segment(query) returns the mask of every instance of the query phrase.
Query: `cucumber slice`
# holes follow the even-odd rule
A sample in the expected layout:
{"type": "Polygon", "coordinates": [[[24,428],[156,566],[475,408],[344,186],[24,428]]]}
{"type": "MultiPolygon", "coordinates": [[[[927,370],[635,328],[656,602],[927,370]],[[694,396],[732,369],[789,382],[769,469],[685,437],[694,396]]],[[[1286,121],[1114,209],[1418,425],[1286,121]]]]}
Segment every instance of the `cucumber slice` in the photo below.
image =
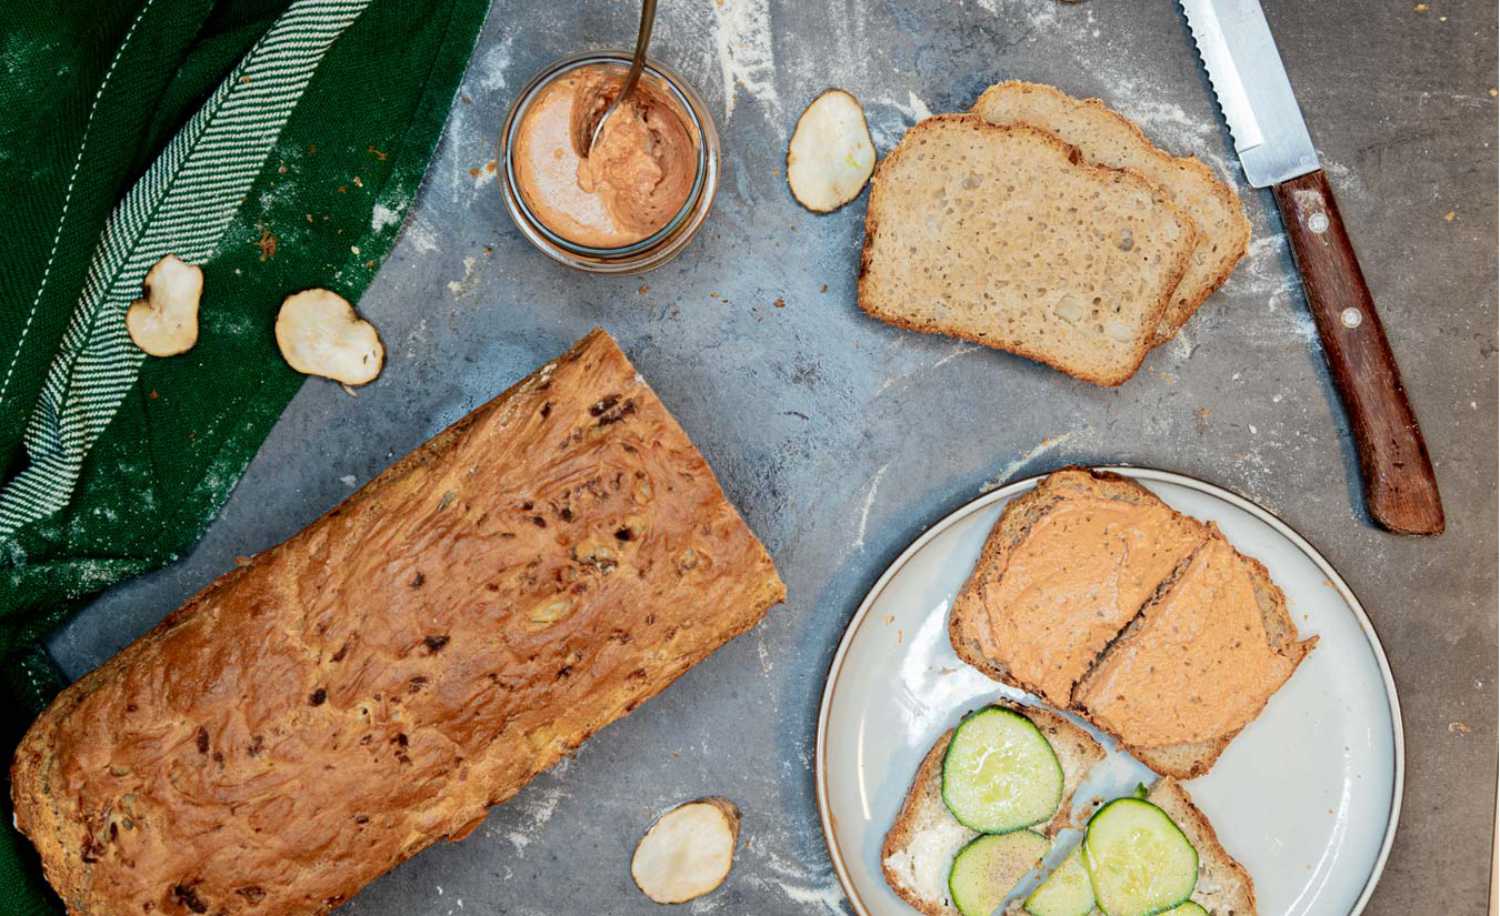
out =
{"type": "Polygon", "coordinates": [[[1159,916],[1210,916],[1209,912],[1199,904],[1193,901],[1189,901],[1164,912],[1159,916]]]}
{"type": "Polygon", "coordinates": [[[1035,891],[1026,900],[1024,906],[1025,912],[1034,916],[1087,916],[1094,911],[1095,899],[1089,876],[1083,863],[1080,848],[1075,848],[1035,891]]]}
{"type": "Polygon", "coordinates": [[[949,891],[952,902],[963,916],[990,916],[1016,885],[1045,856],[1050,844],[1046,838],[1030,830],[1021,830],[1001,835],[982,835],[965,845],[955,856],[949,875],[949,891]]]}
{"type": "Polygon", "coordinates": [[[1098,906],[1109,916],[1148,916],[1161,913],[1188,901],[1197,883],[1198,853],[1175,823],[1159,807],[1138,798],[1128,797],[1109,802],[1090,819],[1081,848],[1098,906]]]}
{"type": "Polygon", "coordinates": [[[963,719],[956,728],[943,760],[942,797],[949,810],[961,824],[981,833],[1000,834],[1050,820],[1057,810],[1063,794],[1064,778],[1062,769],[1049,742],[1031,721],[1016,712],[993,706],[976,711],[963,719]]]}

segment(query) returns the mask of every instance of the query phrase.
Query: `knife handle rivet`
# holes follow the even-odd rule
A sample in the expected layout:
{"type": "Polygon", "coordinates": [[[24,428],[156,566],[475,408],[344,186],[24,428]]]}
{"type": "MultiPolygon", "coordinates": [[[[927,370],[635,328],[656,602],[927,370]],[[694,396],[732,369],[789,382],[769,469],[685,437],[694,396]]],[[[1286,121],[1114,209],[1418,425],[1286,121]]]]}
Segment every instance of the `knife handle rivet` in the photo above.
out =
{"type": "Polygon", "coordinates": [[[1328,216],[1322,210],[1309,215],[1307,221],[1308,228],[1314,233],[1319,234],[1326,232],[1330,225],[1328,216]]]}
{"type": "Polygon", "coordinates": [[[1362,323],[1363,317],[1360,310],[1354,307],[1350,307],[1343,310],[1340,317],[1341,323],[1347,328],[1352,329],[1357,327],[1362,323]]]}

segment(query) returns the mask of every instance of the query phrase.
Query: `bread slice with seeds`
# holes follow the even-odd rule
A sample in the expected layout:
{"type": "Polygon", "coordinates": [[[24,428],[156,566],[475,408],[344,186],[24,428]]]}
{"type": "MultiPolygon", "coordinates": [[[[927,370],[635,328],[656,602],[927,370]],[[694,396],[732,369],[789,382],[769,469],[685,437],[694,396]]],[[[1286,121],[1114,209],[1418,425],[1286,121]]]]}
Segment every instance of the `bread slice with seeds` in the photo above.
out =
{"type": "Polygon", "coordinates": [[[1145,799],[1163,810],[1184,833],[1197,852],[1199,867],[1197,884],[1191,899],[1215,916],[1255,916],[1256,908],[1253,880],[1247,870],[1225,849],[1208,819],[1192,801],[1186,790],[1174,778],[1164,777],[1152,786],[1145,799]]]}
{"type": "Polygon", "coordinates": [[[1156,592],[1208,537],[1208,527],[1173,510],[1145,487],[1121,475],[1075,467],[1060,469],[1008,504],[990,534],[971,575],[957,597],[949,621],[950,639],[959,657],[991,677],[1037,695],[1059,709],[1069,707],[1076,683],[1088,672],[1099,655],[1156,592]]]}
{"type": "Polygon", "coordinates": [[[1196,233],[1190,262],[1154,335],[1157,344],[1168,339],[1187,322],[1204,300],[1224,282],[1247,251],[1251,228],[1236,191],[1196,157],[1171,155],[1155,146],[1136,124],[1096,99],[1077,99],[1051,86],[1010,80],[990,87],[978,99],[971,110],[992,124],[1022,124],[1046,130],[1079,149],[1088,162],[1109,167],[1131,169],[1159,187],[1192,220],[1196,233]]]}
{"type": "Polygon", "coordinates": [[[1210,536],[1179,575],[1146,604],[1140,614],[1108,648],[1074,690],[1072,707],[1118,739],[1137,759],[1164,775],[1187,779],[1206,774],[1237,734],[1257,716],[1317,643],[1316,637],[1301,640],[1283,595],[1261,563],[1236,551],[1214,525],[1209,526],[1210,536]]]}
{"type": "MultiPolygon", "coordinates": [[[[954,730],[945,732],[922,760],[897,818],[885,836],[881,853],[882,871],[889,886],[914,908],[927,916],[958,916],[949,896],[948,876],[955,854],[978,834],[955,819],[942,799],[942,771],[944,757],[954,730]]],[[[997,705],[1024,715],[1040,730],[1052,747],[1064,772],[1064,788],[1058,812],[1046,825],[1034,828],[1050,837],[1071,824],[1073,796],[1091,768],[1104,759],[1104,750],[1086,730],[1058,712],[998,701],[997,705]]],[[[1019,881],[1037,862],[1015,863],[1015,881],[1019,881]]]]}
{"type": "Polygon", "coordinates": [[[1134,172],[1089,165],[1078,151],[1051,134],[1026,126],[994,126],[973,113],[930,117],[913,127],[876,170],[868,210],[858,289],[859,307],[874,317],[905,328],[960,337],[1045,363],[1080,379],[1104,386],[1120,385],[1136,371],[1155,340],[1157,328],[1190,261],[1196,234],[1191,220],[1147,180],[1134,172]]]}

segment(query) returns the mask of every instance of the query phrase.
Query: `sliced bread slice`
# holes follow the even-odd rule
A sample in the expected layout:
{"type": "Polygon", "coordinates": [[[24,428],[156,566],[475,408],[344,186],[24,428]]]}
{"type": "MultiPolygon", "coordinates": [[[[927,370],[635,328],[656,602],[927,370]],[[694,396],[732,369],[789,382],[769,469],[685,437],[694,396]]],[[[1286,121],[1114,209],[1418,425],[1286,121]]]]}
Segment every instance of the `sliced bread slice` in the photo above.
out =
{"type": "Polygon", "coordinates": [[[1233,188],[1197,158],[1174,156],[1156,147],[1134,123],[1096,99],[1077,99],[1049,86],[1011,80],[990,87],[977,99],[972,111],[995,125],[1023,124],[1047,130],[1078,149],[1089,163],[1133,170],[1164,190],[1169,199],[1190,217],[1197,232],[1190,264],[1177,287],[1154,336],[1158,343],[1170,338],[1190,318],[1205,299],[1225,281],[1247,250],[1251,229],[1242,204],[1233,188]]]}
{"type": "Polygon", "coordinates": [[[1210,536],[1179,576],[1148,603],[1075,689],[1073,707],[1106,731],[1117,736],[1128,751],[1160,774],[1186,779],[1206,773],[1241,729],[1255,718],[1316,644],[1316,637],[1301,641],[1282,594],[1262,564],[1237,552],[1214,526],[1210,536]]]}
{"type": "Polygon", "coordinates": [[[1191,219],[1136,173],[1085,164],[1077,150],[1046,132],[1027,127],[998,127],[973,114],[932,116],[913,127],[877,168],[870,197],[858,288],[858,303],[867,314],[904,328],[955,336],[1028,357],[1098,385],[1117,386],[1135,373],[1154,341],[1157,327],[1190,261],[1195,235],[1191,219]]]}
{"type": "Polygon", "coordinates": [[[1184,833],[1198,853],[1199,873],[1192,899],[1215,916],[1254,916],[1256,909],[1253,880],[1246,869],[1224,849],[1207,817],[1195,806],[1187,792],[1176,780],[1167,777],[1158,781],[1149,791],[1147,799],[1169,816],[1184,833]]]}
{"type": "MultiPolygon", "coordinates": [[[[942,764],[953,730],[944,733],[922,760],[897,817],[885,837],[881,852],[882,870],[888,885],[914,908],[928,916],[957,916],[949,896],[948,877],[953,858],[963,846],[980,834],[957,822],[942,800],[942,764]]],[[[1064,716],[1049,710],[1001,702],[996,704],[1020,713],[1036,725],[1051,745],[1064,771],[1064,791],[1057,815],[1044,827],[1036,828],[1049,837],[1071,824],[1073,795],[1091,768],[1104,759],[1104,751],[1088,732],[1064,716]]],[[[1038,863],[1017,863],[1014,884],[1038,863]]]]}
{"type": "Polygon", "coordinates": [[[1121,475],[1067,467],[1047,476],[1031,491],[1011,501],[992,530],[971,576],[956,599],[950,620],[950,639],[959,657],[994,678],[1037,695],[1059,708],[1068,708],[1076,685],[1100,654],[1208,537],[1207,527],[1174,511],[1144,487],[1121,475]]]}

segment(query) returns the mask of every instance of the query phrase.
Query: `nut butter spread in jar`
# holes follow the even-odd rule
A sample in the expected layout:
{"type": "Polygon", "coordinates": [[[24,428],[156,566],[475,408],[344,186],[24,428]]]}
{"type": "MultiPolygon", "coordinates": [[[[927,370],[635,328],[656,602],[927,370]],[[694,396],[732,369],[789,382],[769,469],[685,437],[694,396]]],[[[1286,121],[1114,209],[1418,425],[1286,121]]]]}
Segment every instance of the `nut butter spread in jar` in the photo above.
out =
{"type": "Polygon", "coordinates": [[[718,143],[712,122],[700,100],[668,70],[650,62],[635,89],[603,126],[586,156],[579,153],[591,126],[613,100],[629,67],[628,55],[605,53],[571,57],[548,68],[528,85],[512,108],[501,137],[505,201],[518,227],[542,252],[574,267],[599,272],[642,272],[664,263],[684,247],[705,219],[717,187],[718,143]]]}

